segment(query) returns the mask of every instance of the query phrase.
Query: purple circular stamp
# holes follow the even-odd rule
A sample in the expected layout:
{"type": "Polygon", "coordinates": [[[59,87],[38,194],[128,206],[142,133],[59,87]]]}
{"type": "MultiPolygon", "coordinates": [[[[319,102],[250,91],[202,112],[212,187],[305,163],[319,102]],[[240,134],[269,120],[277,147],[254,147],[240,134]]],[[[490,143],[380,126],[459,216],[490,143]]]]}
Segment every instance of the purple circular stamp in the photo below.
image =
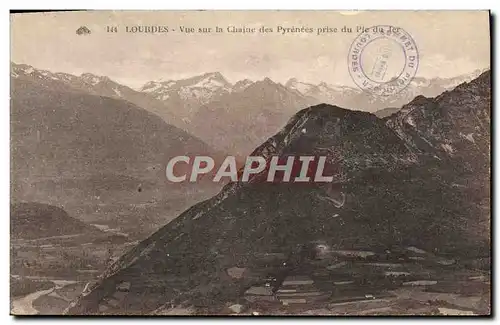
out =
{"type": "Polygon", "coordinates": [[[411,36],[402,28],[386,25],[379,25],[368,28],[364,28],[363,32],[359,34],[351,45],[348,56],[348,66],[349,72],[353,80],[359,88],[374,95],[384,97],[390,96],[396,94],[406,88],[412,80],[416,73],[418,68],[419,58],[418,50],[415,42],[411,36]]]}

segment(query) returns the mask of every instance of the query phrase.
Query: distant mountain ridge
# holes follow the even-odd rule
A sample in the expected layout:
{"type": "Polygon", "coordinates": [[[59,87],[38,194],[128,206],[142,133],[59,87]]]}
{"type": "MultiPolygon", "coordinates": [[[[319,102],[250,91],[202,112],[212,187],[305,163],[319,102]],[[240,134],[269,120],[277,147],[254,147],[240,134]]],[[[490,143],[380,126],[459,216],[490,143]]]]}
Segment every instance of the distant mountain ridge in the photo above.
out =
{"type": "Polygon", "coordinates": [[[53,73],[49,71],[37,69],[28,65],[11,63],[11,78],[15,80],[31,81],[54,91],[89,93],[89,94],[108,97],[128,101],[159,116],[168,123],[178,126],[181,123],[179,118],[175,115],[175,110],[171,110],[165,103],[152,97],[145,93],[140,92],[112,80],[108,77],[104,76],[99,76],[89,73],[85,73],[80,76],[76,76],[68,73],[53,73]]]}
{"type": "Polygon", "coordinates": [[[246,155],[256,146],[280,129],[293,114],[306,107],[321,103],[331,104],[349,109],[373,112],[381,118],[391,115],[419,95],[434,97],[478,76],[483,70],[478,70],[469,75],[458,76],[453,78],[438,78],[428,79],[417,77],[402,91],[388,98],[375,97],[358,88],[321,82],[317,84],[303,82],[293,77],[284,84],[275,82],[269,78],[256,81],[245,79],[232,84],[219,72],[212,72],[180,80],[149,81],[137,90],[120,84],[107,77],[86,73],[79,76],[36,69],[30,66],[12,64],[11,76],[16,79],[25,79],[48,83],[54,88],[66,91],[79,91],[128,101],[159,116],[168,123],[187,131],[209,143],[212,147],[237,155],[246,155]]]}
{"type": "Polygon", "coordinates": [[[160,82],[151,81],[144,85],[140,90],[149,93],[155,98],[163,100],[168,100],[173,92],[177,93],[182,99],[187,100],[193,97],[199,99],[202,104],[207,103],[211,97],[217,95],[217,93],[231,92],[232,85],[218,72],[213,72],[181,80],[171,80],[160,82]]]}
{"type": "Polygon", "coordinates": [[[389,107],[399,107],[410,102],[414,98],[420,95],[428,97],[435,97],[447,90],[451,90],[460,84],[471,81],[476,78],[486,70],[484,69],[478,69],[470,74],[462,75],[450,78],[431,78],[415,77],[406,88],[393,96],[386,98],[369,94],[360,89],[347,86],[337,85],[333,85],[322,82],[318,84],[314,84],[302,82],[294,78],[289,79],[285,85],[290,88],[298,91],[304,95],[312,97],[321,102],[357,110],[369,111],[374,113],[389,107]]]}
{"type": "Polygon", "coordinates": [[[269,77],[263,80],[250,83],[242,90],[230,92],[207,104],[201,106],[187,127],[190,132],[203,139],[213,146],[220,148],[226,152],[244,156],[250,154],[257,143],[261,143],[277,130],[284,126],[291,116],[301,109],[310,105],[314,100],[269,79],[269,77]]]}
{"type": "MultiPolygon", "coordinates": [[[[189,110],[188,115],[195,114],[197,109],[230,93],[244,91],[247,87],[256,82],[249,79],[240,80],[232,84],[219,72],[211,72],[179,80],[149,81],[136,90],[112,80],[108,77],[85,73],[79,76],[59,72],[55,73],[45,70],[37,69],[29,65],[11,63],[11,78],[27,78],[43,79],[62,82],[76,89],[83,90],[103,96],[121,98],[132,102],[161,116],[169,122],[180,122],[174,120],[170,121],[167,119],[186,118],[180,107],[176,107],[177,113],[170,106],[180,105],[189,110]]],[[[445,91],[450,90],[462,83],[471,81],[487,69],[476,69],[473,73],[447,78],[431,78],[415,77],[407,88],[398,95],[386,100],[382,100],[370,96],[359,88],[337,84],[335,85],[322,82],[316,84],[301,81],[293,76],[284,84],[272,81],[277,85],[281,85],[304,96],[314,100],[318,103],[326,103],[354,109],[362,109],[367,111],[374,112],[390,107],[401,106],[407,103],[417,96],[435,97],[445,91]]]]}

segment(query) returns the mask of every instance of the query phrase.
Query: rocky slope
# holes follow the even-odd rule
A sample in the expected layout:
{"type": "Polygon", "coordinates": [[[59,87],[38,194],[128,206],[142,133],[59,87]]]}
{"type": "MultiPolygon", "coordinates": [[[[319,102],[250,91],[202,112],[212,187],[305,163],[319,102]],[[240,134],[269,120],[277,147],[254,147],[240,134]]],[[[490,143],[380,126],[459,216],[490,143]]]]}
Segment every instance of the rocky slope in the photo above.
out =
{"type": "Polygon", "coordinates": [[[184,154],[200,154],[213,152],[206,144],[182,130],[165,123],[158,117],[128,102],[109,98],[79,93],[53,91],[40,84],[28,81],[13,80],[11,103],[11,126],[13,166],[15,170],[38,171],[37,175],[45,177],[63,177],[67,174],[71,175],[100,172],[122,173],[131,176],[146,176],[146,180],[164,180],[159,175],[165,171],[160,167],[171,157],[184,154]]]}
{"type": "Polygon", "coordinates": [[[384,121],[371,114],[322,104],[304,109],[293,116],[281,131],[257,148],[253,154],[268,157],[272,155],[326,155],[335,172],[333,184],[264,183],[259,175],[247,183],[230,183],[216,196],[192,207],[124,255],[74,301],[67,310],[67,314],[143,314],[168,310],[176,306],[222,308],[226,302],[237,300],[247,288],[264,280],[265,274],[259,273],[265,256],[281,253],[289,264],[300,263],[302,247],[320,242],[331,250],[365,250],[384,253],[399,247],[413,246],[460,261],[489,256],[489,190],[477,191],[477,186],[489,184],[489,155],[490,73],[486,72],[475,80],[433,99],[419,97],[404,107],[401,112],[384,121]],[[243,277],[231,276],[229,270],[235,268],[247,270],[243,277]],[[468,140],[469,133],[473,133],[474,142],[468,140]]]}
{"type": "Polygon", "coordinates": [[[10,211],[10,235],[12,239],[31,239],[47,237],[72,235],[84,233],[87,235],[96,235],[103,234],[100,230],[71,217],[62,209],[58,207],[44,204],[28,202],[30,203],[23,203],[11,204],[10,211]]]}
{"type": "Polygon", "coordinates": [[[171,206],[176,194],[189,202],[189,190],[178,186],[174,191],[168,190],[165,174],[166,163],[172,156],[204,154],[216,155],[216,151],[199,139],[165,122],[157,116],[127,101],[72,91],[64,91],[52,88],[53,83],[17,79],[12,79],[11,98],[11,196],[14,201],[44,202],[64,207],[72,216],[121,219],[122,225],[128,219],[140,222],[136,205],[148,203],[151,207],[155,202],[169,200],[166,204],[171,206]],[[113,211],[101,211],[110,207],[113,211]]]}
{"type": "Polygon", "coordinates": [[[407,105],[403,106],[399,112],[384,119],[387,125],[395,131],[400,138],[404,139],[408,147],[419,155],[426,162],[426,166],[436,171],[435,177],[448,180],[447,185],[453,188],[464,197],[464,201],[470,201],[479,209],[473,222],[467,221],[467,228],[478,233],[489,233],[490,186],[491,114],[490,106],[491,100],[491,74],[488,70],[471,82],[461,84],[451,91],[446,92],[434,98],[418,97],[407,105]]]}

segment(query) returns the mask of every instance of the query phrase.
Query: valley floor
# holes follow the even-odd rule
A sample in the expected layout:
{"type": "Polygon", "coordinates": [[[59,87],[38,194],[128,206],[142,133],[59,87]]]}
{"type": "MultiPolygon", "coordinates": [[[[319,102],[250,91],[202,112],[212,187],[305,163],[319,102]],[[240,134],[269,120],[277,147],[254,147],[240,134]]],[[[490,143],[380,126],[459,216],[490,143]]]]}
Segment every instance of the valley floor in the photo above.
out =
{"type": "Polygon", "coordinates": [[[251,287],[238,299],[219,309],[207,308],[196,308],[192,306],[171,306],[156,312],[162,315],[182,314],[199,315],[331,315],[339,316],[394,315],[490,315],[491,295],[490,271],[484,268],[466,267],[464,262],[440,257],[409,246],[410,254],[403,258],[393,258],[386,256],[369,255],[365,250],[356,256],[345,256],[346,252],[353,254],[357,251],[339,251],[338,257],[304,263],[292,269],[288,268],[269,276],[267,280],[251,287]]]}
{"type": "MultiPolygon", "coordinates": [[[[367,250],[338,250],[323,258],[303,261],[295,265],[286,265],[284,254],[264,253],[262,266],[256,265],[254,270],[234,268],[227,273],[234,278],[240,278],[249,274],[256,279],[251,287],[246,287],[235,301],[228,301],[225,306],[167,306],[156,311],[155,315],[222,315],[425,315],[490,315],[491,291],[490,273],[486,262],[457,260],[433,254],[414,247],[404,247],[399,253],[379,254],[367,250]],[[269,265],[269,258],[275,260],[269,265]]],[[[72,300],[80,294],[88,282],[93,280],[118,256],[136,243],[130,242],[114,245],[111,251],[108,244],[82,244],[83,237],[73,237],[43,239],[44,245],[27,240],[13,241],[17,256],[17,263],[11,267],[11,315],[60,315],[72,300]]],[[[104,301],[99,304],[99,309],[113,314],[115,309],[118,314],[120,306],[104,301]]],[[[125,290],[120,296],[122,300],[132,293],[125,290]]]]}

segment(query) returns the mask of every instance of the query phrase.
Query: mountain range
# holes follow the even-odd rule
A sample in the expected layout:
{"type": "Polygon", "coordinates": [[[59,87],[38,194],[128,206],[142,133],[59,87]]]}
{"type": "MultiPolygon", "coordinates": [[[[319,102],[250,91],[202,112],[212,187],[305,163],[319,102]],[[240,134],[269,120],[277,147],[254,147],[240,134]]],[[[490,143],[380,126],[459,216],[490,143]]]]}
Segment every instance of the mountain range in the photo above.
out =
{"type": "Polygon", "coordinates": [[[58,73],[37,69],[29,65],[12,63],[11,68],[11,77],[15,79],[35,81],[49,85],[51,89],[72,92],[76,91],[128,101],[159,116],[166,122],[199,137],[213,147],[237,155],[246,155],[280,128],[299,110],[308,106],[320,103],[326,103],[351,109],[375,112],[377,116],[384,117],[393,113],[400,107],[419,95],[430,97],[436,96],[478,76],[484,70],[478,70],[469,75],[465,75],[452,78],[414,78],[408,87],[398,94],[387,99],[372,96],[357,88],[340,85],[333,85],[322,82],[318,84],[305,83],[293,78],[282,84],[267,78],[257,81],[245,79],[232,84],[220,72],[213,72],[179,80],[151,81],[136,90],[105,77],[87,73],[77,76],[65,73],[58,73]],[[269,123],[261,123],[265,119],[269,123]]]}
{"type": "MultiPolygon", "coordinates": [[[[61,74],[57,78],[43,71],[33,70],[29,76],[18,74],[19,70],[14,70],[11,85],[11,195],[13,202],[39,202],[62,207],[72,216],[88,221],[99,222],[105,220],[112,226],[124,227],[142,237],[170,218],[169,213],[176,214],[200,199],[202,183],[194,189],[187,184],[173,187],[166,182],[165,167],[170,158],[181,155],[208,155],[217,157],[221,154],[201,140],[181,129],[167,123],[158,116],[126,100],[105,96],[105,90],[113,83],[107,79],[98,80],[87,75],[77,78],[61,74]],[[88,84],[103,84],[90,93],[88,84]],[[143,222],[145,227],[137,227],[137,222],[143,222]],[[62,80],[70,80],[68,84],[62,80]]],[[[29,68],[21,67],[28,74],[29,68]]]]}
{"type": "MultiPolygon", "coordinates": [[[[328,104],[313,105],[296,112],[280,130],[254,149],[252,154],[265,157],[295,155],[328,156],[328,163],[339,167],[332,184],[269,183],[261,182],[229,183],[215,196],[190,208],[125,254],[85,290],[66,310],[66,314],[120,314],[137,315],[167,313],[178,306],[219,313],[232,302],[237,301],[249,287],[266,282],[267,274],[261,271],[266,268],[282,269],[296,267],[304,261],[302,254],[304,247],[325,248],[331,251],[361,251],[398,260],[403,258],[395,253],[411,246],[452,260],[452,269],[459,269],[471,261],[490,257],[490,156],[491,72],[486,71],[474,79],[432,98],[417,96],[390,116],[381,119],[367,112],[351,110],[328,104]],[[273,266],[266,262],[272,254],[285,256],[284,260],[273,266]],[[241,276],[233,276],[233,269],[244,270],[241,276]]],[[[283,99],[299,94],[293,89],[266,80],[255,91],[265,97],[276,96],[283,99]]],[[[441,274],[447,271],[440,265],[432,273],[441,274]]],[[[255,99],[255,111],[260,111],[260,99],[255,99]]],[[[219,103],[218,107],[233,108],[219,103]]]]}

